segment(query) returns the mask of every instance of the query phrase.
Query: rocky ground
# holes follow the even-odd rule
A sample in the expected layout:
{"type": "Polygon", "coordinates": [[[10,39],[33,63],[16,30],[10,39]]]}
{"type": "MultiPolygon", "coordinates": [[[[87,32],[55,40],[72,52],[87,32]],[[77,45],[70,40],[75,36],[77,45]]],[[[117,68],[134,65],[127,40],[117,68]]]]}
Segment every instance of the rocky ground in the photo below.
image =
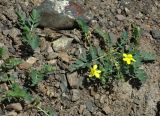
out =
{"type": "MultiPolygon", "coordinates": [[[[9,72],[20,79],[19,83],[24,86],[25,75],[25,71],[31,67],[39,67],[44,64],[47,63],[55,65],[57,69],[53,74],[48,75],[47,79],[46,79],[40,83],[37,88],[29,88],[32,95],[34,96],[39,95],[41,99],[41,103],[43,107],[50,107],[54,113],[53,116],[160,116],[160,1],[158,0],[87,0],[81,1],[82,7],[83,5],[86,10],[88,16],[92,17],[92,23],[100,25],[102,29],[112,34],[114,39],[115,38],[119,37],[123,29],[128,28],[133,23],[135,23],[141,27],[143,31],[140,43],[141,43],[140,48],[143,51],[148,51],[156,54],[157,57],[155,62],[145,64],[143,68],[145,69],[149,78],[147,80],[139,89],[133,87],[129,82],[125,82],[122,80],[114,81],[111,92],[100,87],[95,89],[93,86],[86,87],[83,82],[84,78],[82,75],[76,72],[70,73],[68,71],[68,65],[76,59],[84,50],[81,32],[77,29],[65,30],[57,30],[46,28],[38,28],[37,31],[41,40],[40,46],[32,55],[28,53],[28,50],[22,47],[21,36],[21,31],[17,25],[17,16],[14,10],[20,6],[26,12],[30,12],[33,7],[39,5],[42,0],[0,0],[0,46],[4,47],[8,50],[8,54],[0,62],[9,57],[23,58],[24,63],[19,66],[15,69],[9,72]],[[31,65],[28,65],[28,61],[31,65]]],[[[0,115],[11,116],[46,116],[34,109],[29,109],[21,104],[17,103],[3,104],[1,103],[0,115]],[[9,104],[11,108],[7,108],[9,104]],[[11,104],[15,106],[11,107],[11,104]]],[[[0,87],[7,87],[7,85],[1,82],[0,87]]]]}

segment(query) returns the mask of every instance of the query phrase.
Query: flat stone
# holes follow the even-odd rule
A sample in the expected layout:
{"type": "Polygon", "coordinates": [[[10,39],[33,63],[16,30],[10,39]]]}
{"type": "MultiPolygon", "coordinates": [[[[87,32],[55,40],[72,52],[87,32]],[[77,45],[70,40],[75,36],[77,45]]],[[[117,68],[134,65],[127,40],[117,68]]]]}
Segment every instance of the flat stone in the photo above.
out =
{"type": "Polygon", "coordinates": [[[49,54],[48,52],[47,59],[48,60],[52,60],[56,58],[57,58],[58,54],[54,52],[50,52],[49,54]]]}
{"type": "Polygon", "coordinates": [[[75,89],[72,89],[72,101],[74,102],[79,100],[80,98],[80,94],[79,90],[75,89]]]}
{"type": "Polygon", "coordinates": [[[122,21],[126,19],[127,18],[122,15],[116,15],[116,18],[120,21],[122,21]]]}
{"type": "Polygon", "coordinates": [[[18,28],[13,28],[9,31],[9,36],[12,38],[16,38],[19,34],[20,36],[20,30],[16,29],[18,28]]]}
{"type": "Polygon", "coordinates": [[[2,31],[3,35],[7,36],[10,32],[10,30],[6,29],[2,31]]]}
{"type": "Polygon", "coordinates": [[[56,64],[58,62],[56,61],[58,60],[55,59],[47,61],[48,64],[56,64]]]}
{"type": "Polygon", "coordinates": [[[19,103],[13,103],[8,105],[7,104],[6,109],[11,109],[17,111],[22,111],[22,105],[19,103]]]}
{"type": "Polygon", "coordinates": [[[152,37],[155,39],[160,39],[160,30],[151,30],[152,37]]]}
{"type": "Polygon", "coordinates": [[[70,46],[73,40],[73,38],[63,37],[60,38],[52,42],[52,48],[56,51],[64,50],[65,49],[69,46],[70,46]]]}
{"type": "Polygon", "coordinates": [[[88,111],[93,112],[95,110],[94,106],[95,108],[95,104],[90,100],[89,99],[86,103],[86,107],[88,111]]]}
{"type": "Polygon", "coordinates": [[[77,72],[73,72],[75,73],[67,74],[67,79],[70,87],[73,88],[77,88],[78,86],[78,82],[80,80],[76,77],[78,76],[77,72]]]}
{"type": "Polygon", "coordinates": [[[69,63],[70,59],[71,61],[71,56],[70,56],[65,52],[60,52],[58,55],[59,58],[63,61],[69,63]]]}
{"type": "Polygon", "coordinates": [[[68,91],[68,85],[67,80],[64,74],[61,74],[57,76],[60,78],[60,88],[63,94],[64,93],[68,91]]]}

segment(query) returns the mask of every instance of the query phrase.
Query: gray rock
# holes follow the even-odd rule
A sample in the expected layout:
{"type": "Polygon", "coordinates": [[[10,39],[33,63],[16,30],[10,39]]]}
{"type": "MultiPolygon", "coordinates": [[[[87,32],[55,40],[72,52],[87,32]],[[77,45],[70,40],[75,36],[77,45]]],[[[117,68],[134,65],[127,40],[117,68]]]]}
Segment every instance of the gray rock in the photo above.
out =
{"type": "Polygon", "coordinates": [[[155,39],[160,39],[160,30],[151,30],[152,37],[155,39]]]}
{"type": "Polygon", "coordinates": [[[6,109],[11,109],[17,111],[21,111],[22,109],[22,105],[19,103],[13,103],[8,105],[7,104],[6,109]]]}
{"type": "Polygon", "coordinates": [[[78,83],[79,79],[76,77],[78,76],[77,72],[73,72],[75,73],[67,74],[67,79],[69,84],[71,88],[77,88],[78,87],[78,83]]]}
{"type": "Polygon", "coordinates": [[[60,74],[59,76],[61,76],[58,78],[62,79],[60,81],[60,88],[63,94],[64,93],[68,91],[68,86],[66,78],[64,74],[60,74]]]}
{"type": "Polygon", "coordinates": [[[75,89],[72,89],[72,101],[74,102],[80,99],[80,94],[79,90],[75,89]]]}
{"type": "Polygon", "coordinates": [[[60,38],[52,42],[52,48],[56,51],[63,50],[67,48],[69,46],[70,46],[73,40],[73,38],[63,37],[60,38]]]}
{"type": "Polygon", "coordinates": [[[2,31],[3,35],[7,36],[10,32],[10,30],[6,29],[2,31]]]}
{"type": "Polygon", "coordinates": [[[120,21],[122,21],[126,19],[127,18],[122,15],[116,15],[116,18],[120,21]]]}
{"type": "Polygon", "coordinates": [[[93,112],[96,110],[95,104],[90,100],[89,99],[86,103],[86,107],[88,111],[93,112]]]}
{"type": "Polygon", "coordinates": [[[36,8],[36,9],[40,14],[40,26],[47,27],[55,29],[65,29],[72,28],[74,27],[74,23],[76,18],[81,17],[85,19],[86,19],[84,15],[85,12],[83,8],[80,4],[73,2],[69,0],[45,0],[41,5],[36,8]]]}
{"type": "Polygon", "coordinates": [[[12,28],[9,33],[9,36],[14,39],[15,38],[19,35],[20,35],[20,30],[19,30],[16,28],[12,28]]]}
{"type": "Polygon", "coordinates": [[[48,52],[47,59],[47,60],[51,60],[55,59],[58,55],[57,53],[53,52],[49,53],[48,52]]]}

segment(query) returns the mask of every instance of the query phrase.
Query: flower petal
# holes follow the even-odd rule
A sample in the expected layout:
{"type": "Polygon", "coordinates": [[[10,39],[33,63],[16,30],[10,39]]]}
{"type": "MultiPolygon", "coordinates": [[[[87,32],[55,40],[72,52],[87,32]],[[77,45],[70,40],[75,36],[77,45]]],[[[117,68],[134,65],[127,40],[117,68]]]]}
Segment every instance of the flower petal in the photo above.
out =
{"type": "Polygon", "coordinates": [[[98,78],[100,78],[100,74],[99,73],[95,73],[95,77],[98,78]]]}
{"type": "Polygon", "coordinates": [[[133,58],[132,54],[128,54],[127,57],[129,58],[133,58]]]}
{"type": "Polygon", "coordinates": [[[133,62],[137,62],[136,61],[133,57],[132,60],[133,62]]]}
{"type": "Polygon", "coordinates": [[[131,60],[129,58],[127,61],[127,64],[131,64],[131,60]]]}
{"type": "Polygon", "coordinates": [[[123,61],[127,61],[129,59],[127,58],[123,58],[123,61]]]}
{"type": "Polygon", "coordinates": [[[93,65],[93,69],[96,70],[98,66],[97,65],[93,65]]]}
{"type": "Polygon", "coordinates": [[[98,70],[95,72],[100,73],[101,73],[101,70],[98,70]]]}
{"type": "Polygon", "coordinates": [[[127,54],[123,53],[123,57],[127,57],[127,54]]]}

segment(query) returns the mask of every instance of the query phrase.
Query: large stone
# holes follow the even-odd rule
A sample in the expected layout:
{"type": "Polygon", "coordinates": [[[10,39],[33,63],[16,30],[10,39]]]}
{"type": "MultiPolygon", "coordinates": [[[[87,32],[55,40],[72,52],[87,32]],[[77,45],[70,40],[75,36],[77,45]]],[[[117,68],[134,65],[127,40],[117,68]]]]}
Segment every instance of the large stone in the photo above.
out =
{"type": "Polygon", "coordinates": [[[78,3],[73,2],[69,0],[45,0],[41,5],[36,8],[36,9],[40,14],[40,26],[45,27],[47,27],[55,29],[67,29],[72,28],[74,27],[74,23],[76,18],[80,17],[86,20],[88,19],[84,16],[85,12],[82,6],[78,3]]]}

